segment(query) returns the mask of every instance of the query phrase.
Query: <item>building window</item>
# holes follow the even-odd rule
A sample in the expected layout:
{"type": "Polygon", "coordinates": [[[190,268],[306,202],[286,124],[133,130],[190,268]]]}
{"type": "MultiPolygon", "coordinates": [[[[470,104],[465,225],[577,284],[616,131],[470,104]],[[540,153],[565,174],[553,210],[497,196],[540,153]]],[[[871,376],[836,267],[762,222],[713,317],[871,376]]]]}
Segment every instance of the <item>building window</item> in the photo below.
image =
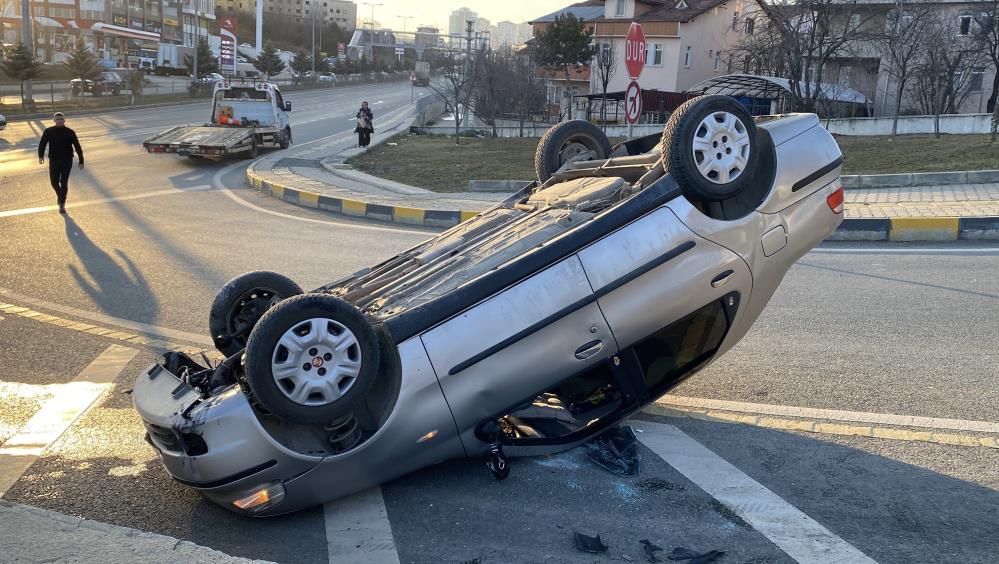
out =
{"type": "Polygon", "coordinates": [[[663,58],[664,44],[660,43],[650,43],[648,44],[646,65],[651,66],[662,66],[663,58]]]}
{"type": "Polygon", "coordinates": [[[982,91],[985,68],[983,67],[974,67],[971,71],[969,83],[969,92],[978,92],[982,91]]]}
{"type": "Polygon", "coordinates": [[[852,13],[850,17],[848,30],[853,31],[860,27],[860,14],[856,13],[852,13]]]}
{"type": "Polygon", "coordinates": [[[737,30],[739,18],[739,13],[738,11],[734,11],[733,13],[731,26],[733,31],[737,30]]]}
{"type": "Polygon", "coordinates": [[[850,82],[851,66],[843,66],[839,68],[838,82],[838,86],[842,88],[849,88],[850,82]]]}
{"type": "Polygon", "coordinates": [[[745,23],[745,33],[751,36],[754,32],[755,24],[755,18],[746,18],[745,23]]]}
{"type": "Polygon", "coordinates": [[[625,16],[626,0],[616,0],[615,16],[625,16]]]}
{"type": "Polygon", "coordinates": [[[692,58],[692,48],[688,45],[685,50],[684,59],[684,67],[688,68],[691,66],[692,58]]]}
{"type": "Polygon", "coordinates": [[[961,15],[959,18],[959,29],[958,36],[966,36],[970,35],[971,31],[971,26],[973,18],[971,15],[961,15]]]}

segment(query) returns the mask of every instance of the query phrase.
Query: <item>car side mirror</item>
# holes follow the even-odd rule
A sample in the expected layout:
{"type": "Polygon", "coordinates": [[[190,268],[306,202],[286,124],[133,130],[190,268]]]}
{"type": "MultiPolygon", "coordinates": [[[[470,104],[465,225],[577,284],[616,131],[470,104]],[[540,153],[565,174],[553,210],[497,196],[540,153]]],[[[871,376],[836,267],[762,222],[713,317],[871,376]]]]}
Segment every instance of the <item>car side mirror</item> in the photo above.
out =
{"type": "Polygon", "coordinates": [[[292,110],[292,106],[290,101],[286,101],[284,105],[284,111],[289,112],[293,111],[292,110]]]}

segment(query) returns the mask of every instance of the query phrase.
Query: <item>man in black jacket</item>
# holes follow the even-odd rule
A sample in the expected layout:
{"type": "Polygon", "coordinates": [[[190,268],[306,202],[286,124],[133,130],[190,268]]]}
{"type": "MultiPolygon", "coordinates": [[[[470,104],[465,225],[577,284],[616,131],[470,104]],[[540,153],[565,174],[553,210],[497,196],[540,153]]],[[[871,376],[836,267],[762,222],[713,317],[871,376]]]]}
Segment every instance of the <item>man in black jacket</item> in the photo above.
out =
{"type": "Polygon", "coordinates": [[[73,162],[73,150],[75,149],[79,162],[79,169],[84,169],[84,158],[81,146],[75,132],[71,129],[65,126],[65,118],[63,113],[57,112],[53,117],[55,125],[45,129],[41,138],[38,149],[39,162],[44,165],[46,145],[49,149],[49,163],[50,181],[53,189],[56,193],[59,207],[59,212],[65,214],[65,204],[68,191],[68,181],[73,162]]]}

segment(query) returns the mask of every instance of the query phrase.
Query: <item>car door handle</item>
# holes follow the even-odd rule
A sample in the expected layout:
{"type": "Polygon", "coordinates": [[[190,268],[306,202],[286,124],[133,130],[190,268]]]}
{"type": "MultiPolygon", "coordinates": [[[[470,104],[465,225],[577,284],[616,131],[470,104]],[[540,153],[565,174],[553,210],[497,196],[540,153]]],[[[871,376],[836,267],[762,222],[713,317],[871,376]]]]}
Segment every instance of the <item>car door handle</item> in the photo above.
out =
{"type": "Polygon", "coordinates": [[[588,359],[601,351],[603,347],[603,343],[599,340],[595,340],[587,343],[578,348],[575,352],[575,358],[582,360],[588,359]]]}
{"type": "Polygon", "coordinates": [[[712,280],[711,284],[713,288],[718,288],[726,284],[734,273],[734,270],[728,270],[718,275],[712,280]]]}

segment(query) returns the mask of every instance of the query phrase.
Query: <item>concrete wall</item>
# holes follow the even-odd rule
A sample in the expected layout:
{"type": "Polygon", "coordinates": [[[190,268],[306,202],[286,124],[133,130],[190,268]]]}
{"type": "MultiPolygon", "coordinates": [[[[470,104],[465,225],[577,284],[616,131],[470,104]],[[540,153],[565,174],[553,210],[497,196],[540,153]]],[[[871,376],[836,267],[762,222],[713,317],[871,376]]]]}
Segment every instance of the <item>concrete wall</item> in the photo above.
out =
{"type": "MultiPolygon", "coordinates": [[[[893,120],[890,116],[879,118],[851,118],[822,120],[822,124],[832,133],[842,135],[883,135],[890,134],[893,120]]],[[[955,134],[988,133],[990,129],[991,114],[986,114],[940,115],[940,127],[941,133],[955,134]]],[[[934,133],[934,116],[904,116],[899,118],[898,127],[898,134],[934,133]]]]}

